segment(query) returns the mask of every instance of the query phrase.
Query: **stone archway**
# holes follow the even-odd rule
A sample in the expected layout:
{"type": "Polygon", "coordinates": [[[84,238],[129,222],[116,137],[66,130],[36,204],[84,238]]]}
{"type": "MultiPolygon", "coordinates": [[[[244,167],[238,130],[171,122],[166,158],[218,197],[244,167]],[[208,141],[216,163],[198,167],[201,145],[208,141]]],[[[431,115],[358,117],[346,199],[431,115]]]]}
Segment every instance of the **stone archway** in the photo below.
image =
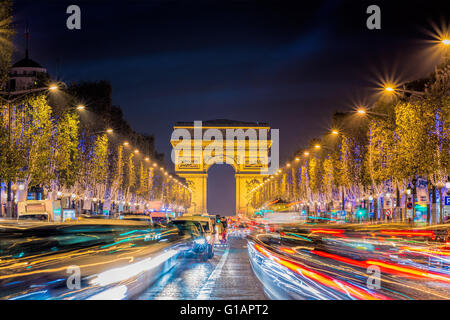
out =
{"type": "Polygon", "coordinates": [[[204,121],[199,127],[198,122],[178,122],[174,127],[174,133],[171,139],[171,143],[174,149],[172,159],[175,164],[175,171],[179,176],[184,178],[192,191],[191,198],[191,205],[187,213],[207,213],[207,184],[208,170],[212,165],[225,163],[231,165],[235,171],[236,185],[236,214],[250,214],[254,211],[249,202],[248,195],[253,188],[262,182],[267,175],[264,171],[268,169],[269,153],[271,140],[267,138],[270,130],[267,124],[221,120],[204,121]],[[204,139],[212,132],[225,138],[221,141],[213,139],[204,139]],[[217,149],[210,151],[211,142],[216,143],[217,149]],[[231,139],[227,138],[233,130],[237,134],[231,139]],[[256,141],[254,138],[256,131],[256,141]]]}

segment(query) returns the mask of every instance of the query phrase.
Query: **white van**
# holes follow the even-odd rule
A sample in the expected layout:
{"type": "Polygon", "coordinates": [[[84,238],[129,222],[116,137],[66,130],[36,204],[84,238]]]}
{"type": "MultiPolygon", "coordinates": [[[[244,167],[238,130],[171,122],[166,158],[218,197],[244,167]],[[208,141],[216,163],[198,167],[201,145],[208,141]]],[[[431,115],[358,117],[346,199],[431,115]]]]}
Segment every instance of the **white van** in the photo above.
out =
{"type": "Polygon", "coordinates": [[[53,205],[51,200],[29,200],[25,201],[20,201],[18,204],[18,209],[17,220],[35,221],[48,222],[53,221],[53,205]]]}

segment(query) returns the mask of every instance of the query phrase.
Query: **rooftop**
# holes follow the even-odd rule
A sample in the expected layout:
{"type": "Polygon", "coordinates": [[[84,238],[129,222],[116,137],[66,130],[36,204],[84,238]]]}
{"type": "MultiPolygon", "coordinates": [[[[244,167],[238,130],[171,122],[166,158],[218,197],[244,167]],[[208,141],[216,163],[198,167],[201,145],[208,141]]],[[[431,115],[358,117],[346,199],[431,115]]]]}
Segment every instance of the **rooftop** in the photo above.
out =
{"type": "Polygon", "coordinates": [[[23,68],[27,67],[32,68],[43,68],[40,64],[31,59],[30,59],[27,57],[25,57],[25,58],[15,63],[12,67],[13,68],[23,68]]]}

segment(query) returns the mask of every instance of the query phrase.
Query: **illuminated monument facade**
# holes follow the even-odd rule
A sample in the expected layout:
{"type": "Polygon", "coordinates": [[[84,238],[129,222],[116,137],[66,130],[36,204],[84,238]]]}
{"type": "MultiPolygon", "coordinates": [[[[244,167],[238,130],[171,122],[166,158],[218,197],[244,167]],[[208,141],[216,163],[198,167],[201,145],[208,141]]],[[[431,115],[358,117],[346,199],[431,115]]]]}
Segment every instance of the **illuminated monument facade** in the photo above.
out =
{"type": "Polygon", "coordinates": [[[270,136],[270,127],[265,123],[241,122],[229,120],[213,120],[204,122],[189,122],[179,122],[175,124],[172,137],[171,142],[173,148],[172,159],[174,161],[176,174],[184,178],[192,191],[191,205],[187,213],[207,213],[207,180],[209,168],[216,164],[227,164],[233,167],[235,172],[236,188],[236,214],[246,215],[254,213],[254,209],[249,202],[250,200],[249,193],[255,186],[259,185],[268,174],[267,170],[268,166],[271,143],[270,136]]]}

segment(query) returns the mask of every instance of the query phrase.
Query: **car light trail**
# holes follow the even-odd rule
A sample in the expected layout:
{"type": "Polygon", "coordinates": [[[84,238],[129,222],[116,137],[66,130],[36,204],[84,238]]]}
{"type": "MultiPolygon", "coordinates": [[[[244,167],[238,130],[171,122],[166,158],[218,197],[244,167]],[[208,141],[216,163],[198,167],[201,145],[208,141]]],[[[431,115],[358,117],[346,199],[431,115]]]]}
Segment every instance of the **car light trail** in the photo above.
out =
{"type": "Polygon", "coordinates": [[[106,290],[87,299],[88,300],[121,300],[125,298],[126,296],[127,291],[127,287],[125,285],[121,285],[121,286],[111,288],[106,290]]]}
{"type": "Polygon", "coordinates": [[[120,282],[134,277],[143,272],[147,271],[160,265],[174,256],[179,252],[175,250],[170,250],[155,257],[147,258],[138,262],[130,264],[126,266],[105,271],[99,274],[92,280],[90,284],[104,286],[114,283],[120,282]]]}
{"type": "Polygon", "coordinates": [[[284,247],[281,247],[280,250],[287,253],[292,254],[296,254],[296,251],[292,249],[284,247]]]}
{"type": "Polygon", "coordinates": [[[380,234],[386,235],[397,236],[405,236],[410,237],[414,236],[419,237],[429,237],[433,238],[435,235],[433,231],[425,231],[405,230],[380,230],[380,234]]]}
{"type": "Polygon", "coordinates": [[[345,294],[349,296],[357,299],[372,300],[385,300],[389,299],[389,298],[380,294],[370,292],[362,289],[349,283],[344,282],[325,275],[319,272],[313,271],[298,264],[287,260],[283,258],[276,256],[263,248],[261,245],[255,244],[255,249],[268,258],[279,263],[284,266],[290,270],[295,272],[302,276],[304,276],[326,286],[345,294]]]}
{"type": "Polygon", "coordinates": [[[450,251],[440,249],[439,251],[426,249],[422,248],[418,248],[406,246],[405,247],[401,247],[402,250],[406,250],[411,251],[422,253],[427,253],[432,255],[445,256],[450,256],[450,251]]]}
{"type": "Polygon", "coordinates": [[[321,229],[311,229],[311,233],[331,234],[342,234],[346,231],[345,230],[329,229],[323,229],[319,228],[321,229]]]}
{"type": "Polygon", "coordinates": [[[431,280],[436,280],[444,282],[450,283],[450,277],[436,273],[432,272],[428,272],[424,270],[408,267],[404,267],[380,261],[367,260],[366,263],[379,266],[385,269],[387,269],[397,271],[402,273],[409,274],[430,279],[431,280]]]}
{"type": "Polygon", "coordinates": [[[412,275],[433,280],[441,281],[446,282],[450,282],[450,277],[445,275],[432,272],[428,272],[420,269],[402,266],[390,263],[379,261],[374,260],[370,260],[360,261],[325,252],[313,250],[312,249],[311,253],[324,257],[349,264],[355,266],[366,268],[372,265],[376,265],[383,268],[383,271],[396,274],[403,274],[412,275]]]}

